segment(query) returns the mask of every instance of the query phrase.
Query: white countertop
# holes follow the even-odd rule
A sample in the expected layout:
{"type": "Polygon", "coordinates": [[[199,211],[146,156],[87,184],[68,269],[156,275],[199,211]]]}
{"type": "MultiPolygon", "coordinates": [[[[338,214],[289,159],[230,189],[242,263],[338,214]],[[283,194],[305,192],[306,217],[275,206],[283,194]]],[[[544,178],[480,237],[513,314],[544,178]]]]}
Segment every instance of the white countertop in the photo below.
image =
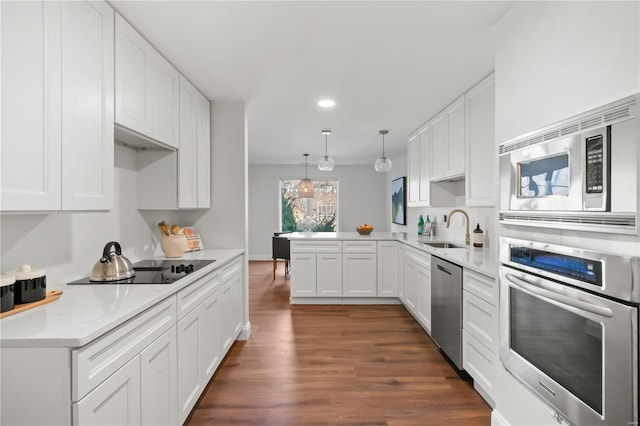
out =
{"type": "Polygon", "coordinates": [[[63,291],[59,299],[50,303],[4,318],[0,322],[0,346],[25,346],[78,347],[86,344],[175,293],[208,273],[213,271],[244,252],[240,249],[209,249],[188,253],[180,258],[173,258],[173,260],[188,260],[213,259],[217,261],[186,276],[173,284],[137,284],[62,285],[54,287],[63,291]]]}
{"type": "MultiPolygon", "coordinates": [[[[428,246],[423,242],[437,242],[441,240],[432,240],[419,238],[415,235],[408,235],[404,233],[378,232],[374,230],[369,236],[363,236],[355,232],[338,232],[334,233],[330,232],[296,232],[287,235],[289,239],[298,241],[313,240],[313,241],[322,240],[338,241],[349,240],[397,241],[457,264],[461,266],[495,279],[497,275],[497,252],[491,248],[475,248],[468,246],[464,248],[436,248],[428,246]]],[[[463,242],[446,241],[455,243],[464,246],[463,242]]]]}

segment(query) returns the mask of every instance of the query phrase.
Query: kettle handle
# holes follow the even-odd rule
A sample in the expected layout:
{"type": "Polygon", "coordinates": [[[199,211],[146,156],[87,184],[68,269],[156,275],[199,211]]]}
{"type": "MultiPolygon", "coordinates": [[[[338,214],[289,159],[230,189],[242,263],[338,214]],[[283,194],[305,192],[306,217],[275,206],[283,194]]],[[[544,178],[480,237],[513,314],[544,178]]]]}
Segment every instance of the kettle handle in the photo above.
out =
{"type": "Polygon", "coordinates": [[[114,241],[110,242],[108,242],[105,246],[103,250],[103,255],[101,259],[99,260],[103,263],[105,263],[110,261],[110,256],[111,248],[115,246],[115,254],[119,256],[122,254],[121,250],[121,246],[118,242],[114,241]]]}

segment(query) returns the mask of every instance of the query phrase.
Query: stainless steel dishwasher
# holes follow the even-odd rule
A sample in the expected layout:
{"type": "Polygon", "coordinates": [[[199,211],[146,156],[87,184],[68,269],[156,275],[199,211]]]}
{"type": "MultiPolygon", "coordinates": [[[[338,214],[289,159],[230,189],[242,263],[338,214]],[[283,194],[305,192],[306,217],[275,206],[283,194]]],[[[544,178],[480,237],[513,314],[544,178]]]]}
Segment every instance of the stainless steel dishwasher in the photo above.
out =
{"type": "Polygon", "coordinates": [[[431,281],[432,285],[431,304],[432,316],[431,337],[445,354],[449,357],[458,369],[462,369],[462,267],[432,255],[431,260],[431,281]]]}

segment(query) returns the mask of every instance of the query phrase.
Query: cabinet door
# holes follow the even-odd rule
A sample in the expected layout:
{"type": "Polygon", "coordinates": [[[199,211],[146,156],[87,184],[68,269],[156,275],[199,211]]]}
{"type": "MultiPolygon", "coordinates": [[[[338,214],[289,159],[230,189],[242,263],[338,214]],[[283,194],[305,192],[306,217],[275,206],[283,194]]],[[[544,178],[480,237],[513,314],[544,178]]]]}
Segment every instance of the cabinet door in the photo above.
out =
{"type": "Polygon", "coordinates": [[[466,163],[465,168],[466,177],[465,182],[465,205],[470,206],[495,206],[497,184],[495,182],[497,151],[494,137],[495,131],[495,101],[494,74],[492,74],[466,93],[465,99],[465,119],[466,123],[465,146],[466,163]]]}
{"type": "Polygon", "coordinates": [[[218,290],[211,295],[201,304],[200,311],[200,320],[202,324],[199,328],[199,339],[201,351],[199,355],[200,375],[204,380],[205,385],[213,375],[221,360],[221,344],[219,334],[221,314],[220,309],[220,300],[218,294],[218,290]]]}
{"type": "Polygon", "coordinates": [[[447,173],[448,155],[448,147],[449,131],[448,118],[445,110],[434,118],[431,122],[431,139],[430,172],[430,180],[437,180],[445,177],[447,173]]]}
{"type": "Polygon", "coordinates": [[[199,338],[202,333],[199,329],[202,325],[200,321],[200,309],[196,308],[177,323],[178,385],[178,423],[182,424],[194,406],[203,388],[200,379],[200,365],[199,354],[201,350],[199,338]]]}
{"type": "Polygon", "coordinates": [[[489,405],[494,406],[491,400],[495,395],[494,386],[495,378],[499,363],[499,356],[490,351],[471,334],[463,329],[462,342],[463,368],[474,378],[474,387],[480,387],[485,395],[489,397],[489,405]]]}
{"type": "Polygon", "coordinates": [[[420,138],[418,134],[408,140],[408,193],[407,202],[411,205],[417,205],[420,198],[420,138]]]}
{"type": "Polygon", "coordinates": [[[498,318],[498,309],[490,304],[471,293],[465,290],[463,293],[463,329],[473,336],[486,347],[494,353],[498,354],[499,323],[498,318]]]}
{"type": "Polygon", "coordinates": [[[291,253],[291,297],[312,297],[316,296],[316,253],[291,253]]]}
{"type": "Polygon", "coordinates": [[[197,91],[181,74],[180,79],[180,144],[178,154],[178,208],[197,208],[197,168],[196,121],[197,91]]]}
{"type": "Polygon", "coordinates": [[[180,74],[172,65],[149,45],[148,78],[149,88],[147,93],[151,125],[151,136],[155,139],[168,145],[173,147],[178,148],[179,144],[179,114],[180,74]]]}
{"type": "Polygon", "coordinates": [[[106,210],[113,208],[114,171],[114,13],[112,8],[104,2],[62,2],[62,166],[62,208],[68,210],[106,210]]]}
{"type": "Polygon", "coordinates": [[[137,31],[118,14],[115,23],[116,62],[115,81],[116,94],[115,113],[115,120],[118,124],[145,135],[151,135],[151,113],[148,98],[150,86],[148,79],[149,62],[153,53],[149,44],[137,31]]]}
{"type": "Polygon", "coordinates": [[[232,340],[236,339],[243,325],[243,297],[242,274],[240,273],[234,275],[230,282],[231,290],[231,303],[232,333],[232,340]]]}
{"type": "Polygon", "coordinates": [[[343,297],[375,297],[377,294],[377,263],[376,254],[343,254],[343,297]]]}
{"type": "Polygon", "coordinates": [[[230,281],[226,281],[222,286],[220,292],[220,311],[221,315],[219,319],[220,321],[220,331],[222,354],[220,355],[224,356],[230,348],[233,342],[233,331],[234,327],[233,320],[233,313],[232,290],[230,281]]]}
{"type": "Polygon", "coordinates": [[[400,300],[403,304],[406,304],[405,289],[405,270],[406,250],[406,246],[403,244],[398,244],[398,256],[397,260],[398,268],[398,296],[400,300]]]}
{"type": "Polygon", "coordinates": [[[377,293],[378,297],[398,297],[398,243],[394,241],[379,241],[377,244],[377,265],[378,269],[377,276],[377,293]]]}
{"type": "Polygon", "coordinates": [[[210,103],[205,97],[198,93],[196,100],[196,132],[197,168],[197,208],[210,208],[210,170],[211,166],[210,151],[211,147],[210,128],[210,103]]]}
{"type": "Polygon", "coordinates": [[[330,297],[338,297],[342,296],[342,255],[339,253],[317,253],[317,296],[330,297]]]}
{"type": "Polygon", "coordinates": [[[417,277],[417,316],[419,320],[426,329],[429,333],[431,329],[431,273],[430,269],[420,265],[419,264],[416,271],[417,277]]]}
{"type": "Polygon", "coordinates": [[[447,161],[446,177],[460,176],[464,174],[465,168],[465,111],[464,94],[451,104],[446,110],[448,126],[447,161]]]}
{"type": "Polygon", "coordinates": [[[431,139],[431,125],[429,124],[419,132],[420,147],[419,151],[420,155],[419,190],[419,199],[422,205],[430,205],[430,156],[429,158],[431,139]]]}
{"type": "Polygon", "coordinates": [[[16,210],[59,210],[61,206],[61,136],[60,123],[61,111],[60,2],[19,2],[0,2],[1,60],[2,65],[1,80],[1,102],[0,173],[1,209],[5,211],[16,210]]]}
{"type": "Polygon", "coordinates": [[[74,426],[95,425],[137,425],[141,424],[140,375],[140,357],[136,356],[81,400],[73,404],[73,422],[74,426]]]}
{"type": "Polygon", "coordinates": [[[405,306],[413,313],[417,313],[417,301],[418,297],[417,288],[417,264],[408,257],[405,260],[404,268],[405,272],[405,306]]]}
{"type": "Polygon", "coordinates": [[[142,351],[140,355],[141,367],[141,424],[150,426],[169,425],[177,424],[177,360],[176,327],[174,326],[142,351]]]}

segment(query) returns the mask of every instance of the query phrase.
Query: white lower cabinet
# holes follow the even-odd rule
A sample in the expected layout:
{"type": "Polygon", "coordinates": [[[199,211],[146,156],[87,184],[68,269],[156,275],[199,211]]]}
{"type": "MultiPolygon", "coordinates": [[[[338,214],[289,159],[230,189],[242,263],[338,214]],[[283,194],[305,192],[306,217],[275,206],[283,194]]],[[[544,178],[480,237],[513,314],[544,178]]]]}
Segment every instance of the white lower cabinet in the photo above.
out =
{"type": "Polygon", "coordinates": [[[178,348],[178,419],[180,424],[184,421],[195,404],[204,387],[201,378],[201,370],[200,363],[201,351],[199,339],[202,332],[201,329],[204,327],[200,309],[195,309],[188,314],[178,322],[177,336],[178,348]]]}
{"type": "Polygon", "coordinates": [[[326,297],[340,297],[342,294],[342,255],[339,253],[318,253],[316,260],[316,292],[317,296],[326,297]]]}
{"type": "Polygon", "coordinates": [[[343,297],[377,297],[377,273],[376,269],[377,261],[375,253],[349,253],[343,255],[343,268],[342,273],[343,291],[342,293],[343,297]]]}
{"type": "Polygon", "coordinates": [[[175,325],[140,353],[141,400],[140,407],[142,425],[154,426],[165,425],[172,425],[177,423],[177,347],[176,330],[175,325]]]}
{"type": "Polygon", "coordinates": [[[81,400],[73,405],[73,426],[88,425],[121,425],[125,426],[141,424],[141,403],[140,356],[136,356],[81,400]]]}
{"type": "Polygon", "coordinates": [[[404,284],[405,288],[405,299],[404,306],[413,314],[415,313],[418,302],[417,281],[418,281],[417,272],[417,264],[411,257],[407,256],[405,259],[404,268],[404,276],[405,280],[404,284]]]}
{"type": "Polygon", "coordinates": [[[242,285],[241,287],[242,279],[241,271],[232,274],[228,277],[223,279],[220,296],[221,305],[220,328],[220,333],[222,341],[222,349],[223,353],[227,352],[237,337],[242,325],[242,285]]]}
{"type": "Polygon", "coordinates": [[[402,304],[405,304],[406,297],[405,296],[405,271],[406,247],[404,244],[398,244],[398,255],[397,259],[398,279],[398,296],[402,304]]]}
{"type": "Polygon", "coordinates": [[[416,313],[419,321],[425,330],[430,334],[431,326],[431,272],[430,265],[428,267],[423,263],[418,265],[417,270],[417,302],[416,313]]]}
{"type": "Polygon", "coordinates": [[[398,297],[398,242],[394,241],[378,241],[377,246],[377,295],[381,297],[398,297]]]}
{"type": "Polygon", "coordinates": [[[497,301],[498,288],[495,279],[464,269],[463,278],[463,368],[474,378],[474,388],[493,406],[494,379],[497,366],[499,362],[498,351],[499,325],[497,301]]]}
{"type": "Polygon", "coordinates": [[[291,297],[312,297],[316,296],[316,284],[317,280],[316,271],[316,253],[291,253],[291,297]]]}

